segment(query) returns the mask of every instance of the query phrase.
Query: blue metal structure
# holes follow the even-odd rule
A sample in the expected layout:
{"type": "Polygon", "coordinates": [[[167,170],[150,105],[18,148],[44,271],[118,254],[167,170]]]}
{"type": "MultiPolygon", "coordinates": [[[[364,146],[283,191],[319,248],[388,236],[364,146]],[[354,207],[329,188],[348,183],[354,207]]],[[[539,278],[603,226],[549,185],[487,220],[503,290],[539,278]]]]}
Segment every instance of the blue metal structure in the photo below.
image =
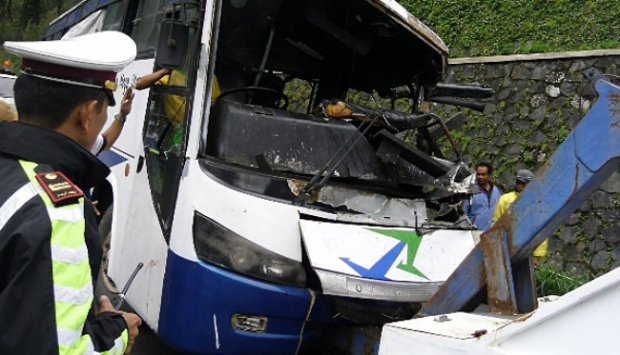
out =
{"type": "Polygon", "coordinates": [[[536,177],[521,194],[519,198],[491,229],[481,235],[481,241],[449,278],[443,286],[421,310],[418,316],[427,316],[455,312],[469,306],[487,285],[491,308],[503,313],[518,313],[536,308],[532,279],[531,266],[528,261],[533,250],[556,230],[585,200],[595,190],[620,166],[620,88],[600,78],[594,85],[599,97],[591,109],[561,145],[547,164],[539,170],[536,177]]]}

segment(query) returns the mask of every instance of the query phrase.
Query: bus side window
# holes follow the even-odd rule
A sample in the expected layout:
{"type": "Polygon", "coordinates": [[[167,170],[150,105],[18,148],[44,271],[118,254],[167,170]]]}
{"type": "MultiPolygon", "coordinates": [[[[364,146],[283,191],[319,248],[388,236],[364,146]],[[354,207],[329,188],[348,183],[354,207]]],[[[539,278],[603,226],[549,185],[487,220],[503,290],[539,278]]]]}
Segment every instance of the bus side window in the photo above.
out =
{"type": "Polygon", "coordinates": [[[105,13],[102,27],[102,31],[109,31],[113,30],[118,31],[122,31],[124,11],[123,1],[119,1],[109,5],[104,9],[105,13]]]}
{"type": "Polygon", "coordinates": [[[86,34],[102,31],[112,31],[110,30],[122,31],[123,21],[125,13],[123,3],[122,1],[116,1],[92,13],[73,26],[65,30],[64,33],[61,31],[53,35],[51,39],[67,39],[86,34]]]}
{"type": "Polygon", "coordinates": [[[91,14],[69,29],[62,37],[62,39],[67,39],[82,35],[83,35],[100,31],[102,27],[105,14],[104,10],[98,10],[91,14]]]}
{"type": "MultiPolygon", "coordinates": [[[[196,61],[200,43],[199,38],[199,27],[189,25],[189,36],[184,63],[178,68],[170,70],[169,74],[162,77],[150,88],[149,99],[143,133],[145,149],[146,167],[154,206],[158,216],[165,238],[169,236],[181,173],[184,161],[188,120],[192,103],[192,92],[195,84],[196,72],[196,61]]],[[[189,16],[189,24],[197,23],[196,19],[201,15],[198,7],[189,7],[183,12],[189,16]]],[[[148,42],[155,48],[159,39],[160,32],[158,24],[157,31],[153,31],[153,43],[148,42]]]]}
{"type": "Polygon", "coordinates": [[[153,57],[160,31],[161,23],[163,16],[165,4],[165,0],[142,0],[139,4],[131,33],[131,36],[137,44],[137,49],[139,57],[142,58],[153,57]]]}
{"type": "Polygon", "coordinates": [[[185,85],[187,79],[186,74],[178,71],[173,71],[151,88],[146,123],[144,129],[145,156],[149,182],[154,205],[165,236],[169,234],[179,180],[180,171],[183,162],[186,110],[187,106],[185,85]]]}

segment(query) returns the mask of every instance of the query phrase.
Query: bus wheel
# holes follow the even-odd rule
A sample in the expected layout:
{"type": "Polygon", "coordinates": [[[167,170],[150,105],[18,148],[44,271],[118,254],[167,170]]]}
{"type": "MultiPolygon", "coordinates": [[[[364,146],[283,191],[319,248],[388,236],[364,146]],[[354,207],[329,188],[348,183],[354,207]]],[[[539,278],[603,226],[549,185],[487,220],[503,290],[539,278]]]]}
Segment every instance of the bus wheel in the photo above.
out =
{"type": "Polygon", "coordinates": [[[111,231],[113,210],[112,206],[104,213],[99,226],[99,231],[102,241],[102,250],[103,250],[101,263],[100,267],[98,285],[103,288],[102,292],[112,299],[118,292],[116,285],[108,276],[109,256],[111,237],[111,231]]]}

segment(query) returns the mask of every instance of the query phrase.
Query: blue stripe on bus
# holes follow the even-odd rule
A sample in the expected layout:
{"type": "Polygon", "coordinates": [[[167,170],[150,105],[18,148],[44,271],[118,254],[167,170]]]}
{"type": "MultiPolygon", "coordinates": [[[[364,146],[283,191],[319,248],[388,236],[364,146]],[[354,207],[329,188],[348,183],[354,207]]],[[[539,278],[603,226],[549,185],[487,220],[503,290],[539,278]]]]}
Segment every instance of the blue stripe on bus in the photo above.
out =
{"type": "Polygon", "coordinates": [[[294,353],[298,344],[300,332],[310,304],[309,292],[305,289],[271,284],[246,277],[206,263],[189,261],[169,251],[166,268],[159,319],[158,334],[162,340],[176,350],[184,352],[201,353],[242,353],[265,354],[294,353]],[[231,324],[231,318],[234,314],[255,315],[268,317],[267,329],[263,334],[234,329],[231,324]]]}
{"type": "Polygon", "coordinates": [[[103,150],[98,156],[98,158],[110,168],[117,165],[127,161],[127,158],[120,154],[119,154],[112,150],[103,150]]]}

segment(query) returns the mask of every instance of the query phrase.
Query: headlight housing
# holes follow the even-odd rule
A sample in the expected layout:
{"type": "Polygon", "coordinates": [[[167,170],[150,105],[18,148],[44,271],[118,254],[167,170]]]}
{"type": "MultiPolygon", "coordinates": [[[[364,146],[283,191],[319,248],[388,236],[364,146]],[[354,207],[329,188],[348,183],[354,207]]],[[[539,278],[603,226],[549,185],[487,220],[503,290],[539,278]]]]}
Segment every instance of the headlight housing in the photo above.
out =
{"type": "Polygon", "coordinates": [[[203,261],[223,267],[239,273],[263,280],[280,284],[305,287],[306,277],[304,268],[301,263],[268,250],[250,241],[200,213],[195,212],[193,229],[194,243],[198,257],[203,261]]]}

